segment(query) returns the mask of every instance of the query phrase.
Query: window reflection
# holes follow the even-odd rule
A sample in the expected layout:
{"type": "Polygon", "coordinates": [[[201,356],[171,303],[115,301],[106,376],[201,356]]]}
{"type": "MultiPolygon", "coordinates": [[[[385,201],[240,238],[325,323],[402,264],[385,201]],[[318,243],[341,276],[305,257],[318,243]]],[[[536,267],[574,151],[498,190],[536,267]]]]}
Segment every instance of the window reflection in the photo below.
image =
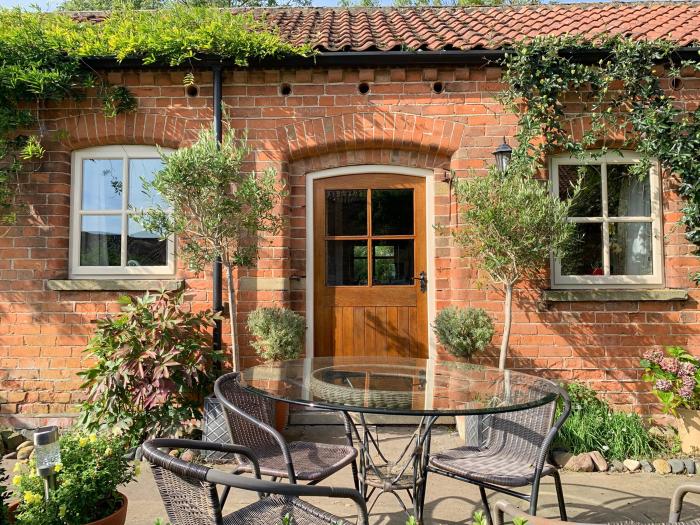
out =
{"type": "Polygon", "coordinates": [[[123,161],[118,159],[88,159],[83,161],[82,186],[82,210],[120,210],[123,206],[123,161]]]}

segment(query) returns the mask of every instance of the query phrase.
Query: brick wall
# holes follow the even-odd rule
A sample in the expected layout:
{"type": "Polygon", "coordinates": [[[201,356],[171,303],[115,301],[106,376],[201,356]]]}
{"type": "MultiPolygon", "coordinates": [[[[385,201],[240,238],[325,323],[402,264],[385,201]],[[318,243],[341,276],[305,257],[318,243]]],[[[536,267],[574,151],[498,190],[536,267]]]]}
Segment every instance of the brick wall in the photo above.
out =
{"type": "MultiPolygon", "coordinates": [[[[433,169],[435,225],[457,225],[456,211],[444,174],[453,169],[459,177],[477,174],[493,161],[491,153],[503,138],[513,136],[516,117],[506,114],[494,98],[501,87],[498,68],[445,68],[328,69],[231,71],[224,74],[224,95],[233,128],[246,128],[255,151],[249,166],[256,169],[275,168],[291,189],[281,212],[290,219],[286,230],[261,250],[258,267],[238,272],[240,319],[245,367],[254,361],[243,326],[246,313],[262,304],[277,304],[305,310],[305,174],[319,169],[362,164],[389,164],[433,169]],[[358,84],[365,81],[371,89],[365,96],[358,92],[358,84]],[[445,84],[442,94],[432,91],[436,80],[445,84]],[[291,86],[291,95],[280,95],[282,83],[291,86]]],[[[107,144],[156,144],[174,148],[190,143],[200,127],[211,124],[211,73],[196,72],[199,96],[186,97],[182,72],[120,71],[105,74],[111,83],[128,85],[139,101],[137,113],[106,119],[93,92],[85,100],[51,103],[41,110],[47,126],[47,156],[22,182],[27,207],[16,226],[0,229],[0,423],[29,424],[70,416],[81,397],[76,373],[84,365],[83,350],[94,327],[93,320],[118,311],[117,292],[51,291],[47,280],[67,278],[71,150],[107,144]]],[[[663,195],[666,279],[668,287],[691,288],[688,302],[570,302],[544,307],[539,302],[539,293],[525,286],[516,292],[511,343],[512,366],[555,378],[586,381],[615,403],[649,411],[653,400],[639,379],[638,358],[648,347],[679,344],[700,355],[696,301],[700,296],[687,281],[687,273],[700,268],[677,223],[681,204],[673,190],[673,179],[665,177],[663,195]]],[[[463,258],[445,234],[437,234],[433,285],[436,289],[437,309],[453,304],[486,308],[501,322],[502,295],[482,283],[472,261],[463,258]]],[[[181,269],[194,308],[206,308],[212,300],[209,275],[194,276],[181,269]]],[[[686,78],[683,83],[683,100],[692,108],[700,102],[700,78],[686,78]]],[[[480,359],[493,364],[500,339],[496,336],[493,350],[480,359]]]]}

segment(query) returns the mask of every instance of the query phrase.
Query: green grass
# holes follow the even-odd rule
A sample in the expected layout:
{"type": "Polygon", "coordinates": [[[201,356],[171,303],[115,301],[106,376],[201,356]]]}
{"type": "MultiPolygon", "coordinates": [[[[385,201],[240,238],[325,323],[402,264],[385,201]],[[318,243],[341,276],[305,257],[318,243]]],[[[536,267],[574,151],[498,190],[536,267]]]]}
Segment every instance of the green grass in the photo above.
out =
{"type": "Polygon", "coordinates": [[[554,447],[566,449],[575,454],[597,450],[610,460],[614,459],[621,460],[629,458],[641,459],[668,455],[673,445],[662,438],[650,433],[643,419],[637,414],[613,410],[607,403],[597,397],[596,392],[578,383],[572,383],[566,386],[571,398],[572,408],[571,414],[559,432],[554,447]]]}

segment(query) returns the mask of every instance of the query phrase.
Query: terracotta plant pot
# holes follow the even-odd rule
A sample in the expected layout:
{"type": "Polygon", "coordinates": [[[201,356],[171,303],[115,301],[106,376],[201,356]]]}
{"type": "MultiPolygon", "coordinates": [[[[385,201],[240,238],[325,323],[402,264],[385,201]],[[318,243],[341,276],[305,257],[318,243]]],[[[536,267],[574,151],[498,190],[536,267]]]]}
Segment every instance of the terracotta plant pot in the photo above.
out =
{"type": "Polygon", "coordinates": [[[274,407],[274,417],[275,429],[281,433],[287,426],[289,417],[289,404],[281,401],[276,401],[274,407]]]}
{"type": "MultiPolygon", "coordinates": [[[[90,523],[87,525],[124,525],[126,521],[128,506],[128,499],[123,493],[119,493],[123,501],[123,503],[117,511],[110,515],[102,519],[90,523]]],[[[15,521],[14,516],[19,503],[15,502],[9,506],[9,523],[14,525],[15,521]]]]}
{"type": "Polygon", "coordinates": [[[678,409],[678,432],[681,443],[682,452],[690,454],[697,454],[700,450],[700,410],[678,409]]]}

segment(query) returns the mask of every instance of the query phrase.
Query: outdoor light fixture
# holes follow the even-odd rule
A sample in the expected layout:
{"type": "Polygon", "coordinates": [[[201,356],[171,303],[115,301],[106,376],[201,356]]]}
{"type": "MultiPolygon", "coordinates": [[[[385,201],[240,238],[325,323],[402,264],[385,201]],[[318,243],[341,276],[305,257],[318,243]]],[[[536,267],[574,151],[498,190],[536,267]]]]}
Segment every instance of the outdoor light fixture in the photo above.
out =
{"type": "Polygon", "coordinates": [[[506,170],[511,158],[512,153],[512,149],[507,143],[504,136],[503,142],[493,153],[496,161],[496,165],[501,173],[505,173],[506,170]]]}
{"type": "Polygon", "coordinates": [[[39,427],[35,432],[33,437],[35,449],[35,456],[37,472],[44,480],[45,494],[45,500],[48,501],[49,497],[49,491],[55,489],[55,466],[61,463],[58,427],[56,426],[39,427]]]}

